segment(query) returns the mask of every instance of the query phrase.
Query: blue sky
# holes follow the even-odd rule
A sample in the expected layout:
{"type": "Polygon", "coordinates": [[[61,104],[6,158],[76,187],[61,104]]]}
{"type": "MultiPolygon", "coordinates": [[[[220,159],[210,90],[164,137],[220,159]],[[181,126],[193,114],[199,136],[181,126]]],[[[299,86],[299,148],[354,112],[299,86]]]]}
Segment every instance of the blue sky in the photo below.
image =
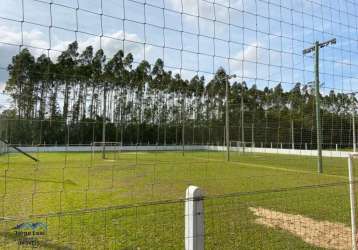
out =
{"type": "Polygon", "coordinates": [[[271,87],[281,82],[286,90],[291,88],[295,82],[308,82],[313,80],[313,55],[303,56],[301,50],[312,45],[315,40],[322,41],[336,37],[338,44],[320,50],[321,82],[325,82],[322,91],[326,93],[331,89],[347,92],[358,89],[358,17],[358,4],[350,0],[284,0],[255,0],[87,0],[1,0],[0,19],[0,85],[2,89],[8,77],[5,69],[13,56],[23,47],[29,47],[33,54],[37,56],[44,53],[55,59],[61,51],[65,49],[68,43],[77,40],[81,49],[92,44],[96,49],[103,48],[109,57],[119,49],[133,53],[136,63],[144,59],[152,63],[159,57],[164,59],[165,65],[172,71],[181,73],[187,79],[196,74],[205,75],[208,80],[219,66],[224,67],[229,73],[238,75],[237,81],[245,80],[249,85],[256,84],[261,88],[267,86],[271,87]]]}

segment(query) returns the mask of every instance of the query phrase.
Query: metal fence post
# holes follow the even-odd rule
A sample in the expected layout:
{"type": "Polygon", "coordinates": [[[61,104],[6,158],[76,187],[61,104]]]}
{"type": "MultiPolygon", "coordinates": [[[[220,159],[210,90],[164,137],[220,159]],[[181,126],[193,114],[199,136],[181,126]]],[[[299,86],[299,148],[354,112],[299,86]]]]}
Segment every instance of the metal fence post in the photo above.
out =
{"type": "Polygon", "coordinates": [[[356,232],[355,209],[356,203],[355,198],[354,181],[354,177],[353,160],[355,156],[358,156],[358,154],[349,154],[348,161],[349,181],[350,202],[351,212],[351,222],[352,242],[352,248],[353,250],[357,250],[356,241],[356,232]]]}
{"type": "Polygon", "coordinates": [[[204,250],[204,218],[203,201],[203,197],[201,191],[198,187],[194,186],[189,186],[186,190],[185,213],[185,250],[204,250]]]}

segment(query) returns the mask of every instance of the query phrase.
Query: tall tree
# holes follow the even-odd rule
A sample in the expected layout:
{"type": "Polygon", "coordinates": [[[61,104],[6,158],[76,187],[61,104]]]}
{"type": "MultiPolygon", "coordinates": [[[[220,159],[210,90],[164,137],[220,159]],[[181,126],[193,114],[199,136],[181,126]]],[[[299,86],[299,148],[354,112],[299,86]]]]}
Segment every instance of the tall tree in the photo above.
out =
{"type": "Polygon", "coordinates": [[[64,120],[67,120],[69,111],[69,101],[71,86],[76,79],[74,76],[75,76],[77,63],[78,52],[78,45],[77,41],[73,42],[73,43],[69,44],[67,50],[61,53],[62,54],[58,57],[59,71],[59,76],[61,80],[64,84],[63,91],[64,100],[63,105],[63,111],[62,115],[64,120]]]}
{"type": "Polygon", "coordinates": [[[46,100],[50,85],[53,80],[52,69],[52,63],[51,59],[47,56],[43,54],[39,57],[37,59],[34,70],[35,80],[37,84],[37,89],[39,93],[38,99],[40,103],[39,104],[38,116],[41,120],[45,118],[46,108],[46,100]]]}
{"type": "Polygon", "coordinates": [[[103,76],[104,65],[106,60],[106,56],[104,55],[104,51],[100,48],[95,54],[95,55],[92,61],[92,71],[91,92],[90,110],[89,111],[90,115],[90,119],[94,119],[96,117],[98,109],[98,99],[99,97],[97,92],[95,92],[99,89],[102,82],[103,76]]]}
{"type": "Polygon", "coordinates": [[[17,107],[19,117],[33,118],[34,105],[36,100],[36,88],[34,78],[35,60],[28,49],[23,49],[20,53],[12,58],[12,63],[8,66],[9,78],[6,84],[5,90],[14,100],[17,107]]]}

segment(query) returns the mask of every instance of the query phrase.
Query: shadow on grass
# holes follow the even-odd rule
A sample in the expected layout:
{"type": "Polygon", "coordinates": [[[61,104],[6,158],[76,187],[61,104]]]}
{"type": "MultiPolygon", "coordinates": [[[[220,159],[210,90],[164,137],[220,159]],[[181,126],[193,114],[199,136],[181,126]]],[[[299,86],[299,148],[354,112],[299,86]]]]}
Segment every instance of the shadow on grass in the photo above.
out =
{"type": "Polygon", "coordinates": [[[27,181],[32,181],[48,183],[55,183],[68,185],[77,186],[77,183],[69,179],[65,180],[64,182],[60,181],[53,180],[37,179],[32,178],[18,177],[14,177],[1,175],[0,178],[4,178],[11,179],[27,181]]]}

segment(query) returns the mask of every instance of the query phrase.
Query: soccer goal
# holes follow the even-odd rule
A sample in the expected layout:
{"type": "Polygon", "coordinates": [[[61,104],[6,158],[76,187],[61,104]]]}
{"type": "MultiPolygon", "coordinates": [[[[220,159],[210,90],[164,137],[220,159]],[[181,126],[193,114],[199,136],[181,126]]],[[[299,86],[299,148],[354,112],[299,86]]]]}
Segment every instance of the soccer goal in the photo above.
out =
{"type": "Polygon", "coordinates": [[[254,151],[254,143],[252,142],[234,141],[230,141],[230,151],[234,152],[243,153],[253,153],[254,151]]]}
{"type": "Polygon", "coordinates": [[[3,141],[0,141],[0,155],[3,155],[7,153],[8,151],[8,144],[3,141]]]}
{"type": "Polygon", "coordinates": [[[101,159],[109,161],[114,161],[118,160],[119,153],[121,152],[122,148],[122,143],[120,142],[93,142],[91,145],[93,158],[96,159],[101,159]]]}

